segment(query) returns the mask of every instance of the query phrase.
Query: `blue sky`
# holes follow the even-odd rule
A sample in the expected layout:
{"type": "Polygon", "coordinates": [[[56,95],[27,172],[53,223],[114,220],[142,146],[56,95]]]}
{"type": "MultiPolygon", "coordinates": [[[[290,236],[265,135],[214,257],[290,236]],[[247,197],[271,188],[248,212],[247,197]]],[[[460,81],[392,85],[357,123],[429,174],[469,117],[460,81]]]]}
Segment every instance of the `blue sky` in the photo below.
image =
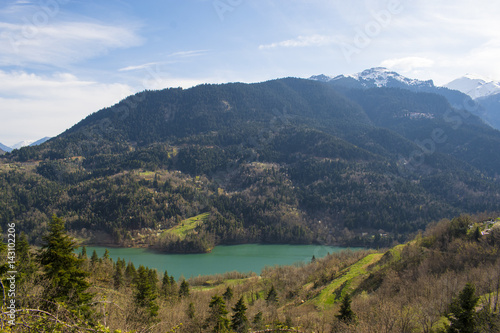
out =
{"type": "Polygon", "coordinates": [[[200,83],[255,82],[286,76],[307,77],[321,73],[332,75],[356,73],[371,67],[385,66],[411,78],[434,79],[436,84],[444,84],[468,72],[500,80],[500,36],[500,3],[488,0],[412,0],[140,0],[3,0],[0,5],[0,142],[10,146],[21,140],[36,140],[45,136],[55,136],[93,112],[117,102],[128,95],[142,90],[181,86],[186,88],[200,83]]]}

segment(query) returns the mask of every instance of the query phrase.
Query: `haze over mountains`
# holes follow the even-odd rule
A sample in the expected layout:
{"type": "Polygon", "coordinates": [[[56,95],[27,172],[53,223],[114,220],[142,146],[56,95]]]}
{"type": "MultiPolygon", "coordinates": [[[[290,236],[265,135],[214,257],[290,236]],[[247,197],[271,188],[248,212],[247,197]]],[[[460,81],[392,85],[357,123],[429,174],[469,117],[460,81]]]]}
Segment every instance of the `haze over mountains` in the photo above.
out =
{"type": "Polygon", "coordinates": [[[56,213],[67,220],[69,228],[87,237],[108,234],[110,242],[119,245],[132,245],[141,240],[170,252],[204,252],[215,245],[251,242],[268,243],[306,243],[315,242],[362,245],[390,243],[393,239],[402,240],[431,221],[467,212],[500,211],[500,132],[489,127],[477,116],[465,110],[454,108],[449,100],[459,101],[465,94],[445,88],[436,88],[429,82],[409,81],[391,73],[380,79],[374,69],[359,77],[343,77],[326,82],[289,78],[251,84],[202,85],[188,89],[169,89],[138,93],[109,108],[94,113],[57,137],[39,146],[19,148],[2,159],[6,166],[0,172],[1,188],[5,189],[0,204],[1,225],[14,220],[20,229],[34,236],[44,227],[36,221],[56,213]],[[185,238],[175,238],[167,231],[197,215],[204,216],[203,222],[185,238]],[[414,89],[388,88],[390,84],[403,84],[414,89]],[[29,167],[11,169],[10,165],[26,163],[29,167]],[[428,93],[426,88],[443,94],[428,93]]]}

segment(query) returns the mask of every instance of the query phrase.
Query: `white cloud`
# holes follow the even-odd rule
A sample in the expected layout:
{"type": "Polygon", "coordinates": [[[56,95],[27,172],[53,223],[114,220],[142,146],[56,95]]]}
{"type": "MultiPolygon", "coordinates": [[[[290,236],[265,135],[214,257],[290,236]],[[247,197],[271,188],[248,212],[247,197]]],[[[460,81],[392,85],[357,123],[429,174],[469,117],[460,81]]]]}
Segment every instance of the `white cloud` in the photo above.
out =
{"type": "Polygon", "coordinates": [[[83,81],[68,73],[60,73],[50,77],[45,77],[25,72],[6,72],[0,71],[0,125],[0,142],[8,145],[24,140],[36,140],[45,136],[54,136],[64,131],[88,115],[100,109],[114,104],[134,92],[131,87],[121,84],[106,84],[89,81],[83,81]]]}
{"type": "Polygon", "coordinates": [[[428,68],[433,66],[435,62],[430,59],[422,57],[405,57],[401,58],[389,59],[382,61],[381,66],[397,71],[406,72],[410,72],[424,68],[428,68]]]}
{"type": "Polygon", "coordinates": [[[140,45],[143,41],[136,33],[132,27],[107,25],[87,22],[69,22],[49,23],[39,26],[29,23],[23,24],[0,23],[0,65],[7,66],[13,65],[24,66],[31,64],[45,64],[58,67],[76,63],[105,53],[113,49],[130,47],[140,45]]]}
{"type": "Polygon", "coordinates": [[[325,46],[340,42],[337,37],[324,35],[314,34],[315,35],[304,36],[300,36],[296,38],[274,43],[262,45],[259,46],[259,49],[269,49],[281,47],[286,48],[304,47],[317,46],[325,46]]]}

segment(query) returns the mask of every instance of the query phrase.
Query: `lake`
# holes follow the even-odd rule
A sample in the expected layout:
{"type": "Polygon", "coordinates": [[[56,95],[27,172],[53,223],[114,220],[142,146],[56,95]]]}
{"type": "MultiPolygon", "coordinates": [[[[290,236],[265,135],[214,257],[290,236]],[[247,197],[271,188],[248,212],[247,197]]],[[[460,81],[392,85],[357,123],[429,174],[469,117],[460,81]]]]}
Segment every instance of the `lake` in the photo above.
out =
{"type": "MultiPolygon", "coordinates": [[[[315,245],[277,245],[245,244],[244,245],[216,246],[211,253],[199,254],[161,254],[138,248],[107,248],[112,259],[116,261],[118,257],[133,262],[136,268],[142,265],[156,269],[162,274],[166,270],[177,279],[182,275],[186,278],[193,276],[218,274],[232,271],[260,273],[265,266],[286,265],[302,262],[310,262],[313,255],[317,258],[323,257],[330,253],[339,252],[347,249],[342,247],[315,245]]],[[[100,258],[104,254],[106,247],[87,246],[87,254],[89,258],[95,249],[100,258]]]]}

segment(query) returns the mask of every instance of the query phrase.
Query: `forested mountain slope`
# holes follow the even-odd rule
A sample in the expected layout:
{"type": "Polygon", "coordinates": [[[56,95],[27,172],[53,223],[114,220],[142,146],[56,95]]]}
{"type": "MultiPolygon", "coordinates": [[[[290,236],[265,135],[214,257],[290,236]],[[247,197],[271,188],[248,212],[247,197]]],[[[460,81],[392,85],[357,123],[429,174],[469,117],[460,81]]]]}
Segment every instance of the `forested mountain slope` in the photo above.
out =
{"type": "Polygon", "coordinates": [[[26,147],[4,156],[0,165],[0,181],[2,194],[0,216],[2,225],[14,221],[35,240],[38,231],[44,229],[43,221],[54,213],[65,218],[69,229],[90,242],[108,242],[125,245],[153,245],[168,251],[206,251],[217,244],[252,242],[283,243],[301,243],[320,242],[363,245],[388,244],[394,239],[403,240],[410,233],[423,228],[430,221],[459,213],[500,210],[500,151],[496,148],[500,142],[500,133],[485,125],[467,111],[454,109],[442,96],[394,89],[346,90],[338,92],[331,84],[291,78],[252,84],[201,85],[190,89],[170,89],[159,91],[147,91],[131,96],[114,106],[94,113],[64,133],[37,147],[26,147]],[[188,219],[206,213],[202,221],[183,239],[171,229],[187,223],[188,219]],[[95,238],[106,233],[108,238],[95,238]]]}

